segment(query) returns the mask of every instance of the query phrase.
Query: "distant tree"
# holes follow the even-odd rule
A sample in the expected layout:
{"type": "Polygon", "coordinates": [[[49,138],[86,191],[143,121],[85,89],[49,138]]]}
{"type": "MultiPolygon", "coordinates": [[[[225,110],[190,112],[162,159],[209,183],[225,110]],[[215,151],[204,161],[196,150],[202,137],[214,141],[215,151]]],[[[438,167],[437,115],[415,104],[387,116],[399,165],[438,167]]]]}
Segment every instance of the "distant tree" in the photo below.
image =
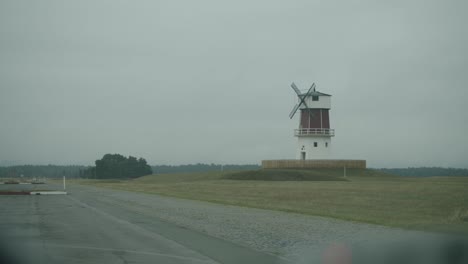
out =
{"type": "Polygon", "coordinates": [[[149,166],[144,158],[138,158],[130,156],[128,158],[122,155],[118,154],[105,154],[102,159],[95,161],[96,166],[92,168],[91,175],[92,175],[94,171],[94,178],[104,179],[113,178],[134,178],[150,174],[152,173],[151,167],[149,166]]]}
{"type": "Polygon", "coordinates": [[[87,166],[73,165],[61,165],[63,166],[55,165],[16,165],[14,166],[4,167],[0,167],[0,177],[18,177],[19,175],[23,175],[28,178],[39,177],[53,178],[58,177],[62,177],[64,174],[68,177],[79,177],[80,175],[79,171],[81,170],[85,171],[87,168],[87,166]]]}
{"type": "Polygon", "coordinates": [[[397,175],[402,176],[422,177],[441,176],[468,176],[468,169],[464,168],[453,168],[431,167],[418,167],[416,168],[412,167],[407,168],[386,168],[378,169],[388,173],[397,175]]]}

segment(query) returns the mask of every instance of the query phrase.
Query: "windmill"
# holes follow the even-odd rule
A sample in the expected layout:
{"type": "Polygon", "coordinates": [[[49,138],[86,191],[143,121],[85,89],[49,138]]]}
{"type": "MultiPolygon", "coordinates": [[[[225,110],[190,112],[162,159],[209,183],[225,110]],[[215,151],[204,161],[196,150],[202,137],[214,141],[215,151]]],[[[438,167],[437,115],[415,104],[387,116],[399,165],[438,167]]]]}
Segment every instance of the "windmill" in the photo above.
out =
{"type": "Polygon", "coordinates": [[[330,126],[331,95],[317,91],[314,82],[307,91],[301,92],[295,83],[291,83],[290,87],[294,90],[297,101],[289,115],[291,120],[299,111],[299,121],[298,126],[294,131],[294,136],[297,137],[296,159],[262,160],[262,168],[267,169],[307,169],[328,168],[343,169],[346,176],[346,168],[355,168],[366,169],[366,160],[348,159],[338,159],[334,158],[336,154],[332,154],[331,138],[335,136],[335,131],[330,126]]]}
{"type": "Polygon", "coordinates": [[[329,111],[331,108],[331,95],[317,91],[315,83],[311,85],[307,92],[303,93],[298,88],[293,81],[291,86],[298,98],[298,102],[293,108],[289,115],[290,119],[294,117],[297,111],[300,110],[299,128],[294,131],[296,136],[298,137],[297,156],[301,160],[309,159],[326,158],[330,156],[331,139],[334,135],[334,130],[330,128],[329,115],[329,111]]]}

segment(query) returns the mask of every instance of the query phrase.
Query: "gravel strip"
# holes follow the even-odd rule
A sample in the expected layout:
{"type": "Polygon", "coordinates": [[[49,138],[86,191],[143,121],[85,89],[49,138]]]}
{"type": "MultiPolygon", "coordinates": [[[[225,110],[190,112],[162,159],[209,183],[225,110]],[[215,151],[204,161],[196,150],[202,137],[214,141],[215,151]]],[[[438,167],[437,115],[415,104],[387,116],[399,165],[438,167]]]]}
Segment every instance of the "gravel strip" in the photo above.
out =
{"type": "MultiPolygon", "coordinates": [[[[323,217],[303,215],[299,214],[226,205],[147,194],[79,186],[72,186],[78,192],[99,192],[100,201],[116,202],[129,205],[136,210],[143,212],[151,211],[159,218],[191,229],[199,231],[262,251],[279,255],[296,263],[309,263],[311,255],[317,256],[317,252],[332,243],[370,243],[382,237],[393,237],[414,232],[407,231],[395,228],[346,221],[323,217]]],[[[70,193],[73,195],[73,188],[70,193]]]]}

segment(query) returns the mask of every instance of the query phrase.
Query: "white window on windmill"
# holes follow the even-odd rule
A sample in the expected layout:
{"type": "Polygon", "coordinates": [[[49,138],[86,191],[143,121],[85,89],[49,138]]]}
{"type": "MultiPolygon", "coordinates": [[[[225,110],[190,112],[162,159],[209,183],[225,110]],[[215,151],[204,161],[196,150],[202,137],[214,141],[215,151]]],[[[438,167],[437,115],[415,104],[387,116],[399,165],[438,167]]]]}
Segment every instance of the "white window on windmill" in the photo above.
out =
{"type": "Polygon", "coordinates": [[[312,97],[312,101],[319,101],[319,96],[317,95],[313,95],[312,97]]]}
{"type": "Polygon", "coordinates": [[[314,147],[317,147],[318,145],[318,143],[316,142],[314,142],[314,147]]]}

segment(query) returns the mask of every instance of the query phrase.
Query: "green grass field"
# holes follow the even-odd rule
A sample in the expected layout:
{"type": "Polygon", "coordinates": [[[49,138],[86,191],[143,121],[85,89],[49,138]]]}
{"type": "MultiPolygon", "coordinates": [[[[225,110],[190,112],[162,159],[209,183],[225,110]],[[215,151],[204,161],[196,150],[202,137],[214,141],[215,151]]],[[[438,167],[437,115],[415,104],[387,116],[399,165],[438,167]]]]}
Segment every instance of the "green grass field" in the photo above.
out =
{"type": "MultiPolygon", "coordinates": [[[[331,217],[348,220],[422,230],[459,231],[468,232],[468,177],[440,177],[420,178],[398,177],[371,170],[350,170],[346,179],[340,179],[342,170],[315,170],[304,176],[308,180],[292,181],[267,181],[258,179],[254,180],[243,180],[250,173],[254,179],[255,172],[230,173],[226,172],[154,175],[131,180],[77,180],[76,183],[115,189],[157,194],[219,203],[331,217]],[[332,181],[323,181],[323,175],[337,178],[332,181]],[[233,180],[233,175],[242,180],[233,180]]],[[[261,178],[262,173],[257,174],[261,178]]]]}

